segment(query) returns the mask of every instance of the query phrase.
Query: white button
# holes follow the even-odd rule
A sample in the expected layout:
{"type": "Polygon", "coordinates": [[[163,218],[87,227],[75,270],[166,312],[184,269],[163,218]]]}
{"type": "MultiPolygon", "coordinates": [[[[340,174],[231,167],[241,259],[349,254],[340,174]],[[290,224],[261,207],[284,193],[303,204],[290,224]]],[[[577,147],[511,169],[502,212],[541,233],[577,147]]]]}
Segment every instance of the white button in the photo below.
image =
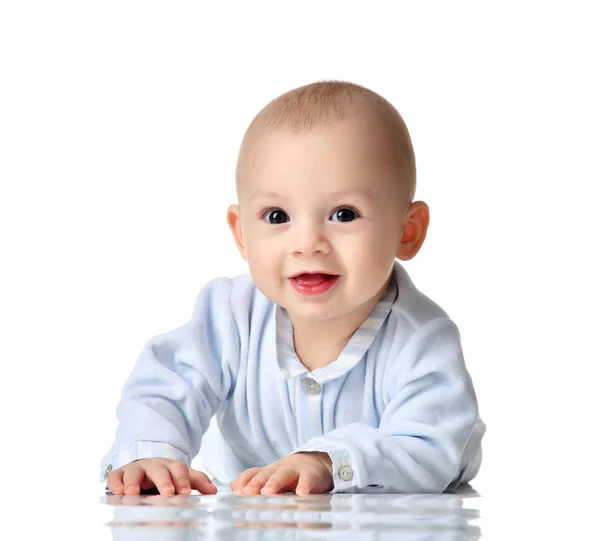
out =
{"type": "Polygon", "coordinates": [[[321,393],[321,386],[315,379],[307,378],[302,380],[303,389],[307,394],[312,395],[317,395],[321,393]]]}
{"type": "Polygon", "coordinates": [[[344,465],[339,469],[338,474],[340,478],[344,481],[348,481],[352,479],[353,475],[353,469],[348,466],[344,465]]]}

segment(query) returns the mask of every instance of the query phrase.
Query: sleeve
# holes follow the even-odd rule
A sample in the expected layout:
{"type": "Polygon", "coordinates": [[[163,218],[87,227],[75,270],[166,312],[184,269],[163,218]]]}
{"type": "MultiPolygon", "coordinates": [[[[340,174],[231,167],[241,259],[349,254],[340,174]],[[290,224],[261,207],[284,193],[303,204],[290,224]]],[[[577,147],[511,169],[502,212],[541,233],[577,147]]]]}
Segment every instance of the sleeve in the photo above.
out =
{"type": "Polygon", "coordinates": [[[235,364],[239,359],[240,338],[231,309],[231,279],[221,278],[209,282],[198,295],[191,320],[182,327],[156,337],[146,343],[125,383],[116,411],[118,422],[115,439],[110,450],[102,459],[100,477],[103,482],[110,471],[138,459],[160,457],[175,459],[189,465],[199,451],[201,440],[219,406],[228,396],[234,384],[235,364]]]}
{"type": "Polygon", "coordinates": [[[449,318],[443,317],[429,322],[414,333],[397,358],[385,371],[383,385],[387,405],[377,427],[361,423],[354,423],[337,428],[322,436],[313,438],[297,451],[327,451],[333,463],[334,492],[442,493],[460,474],[463,452],[478,421],[478,406],[471,379],[465,367],[458,329],[449,318]]]}

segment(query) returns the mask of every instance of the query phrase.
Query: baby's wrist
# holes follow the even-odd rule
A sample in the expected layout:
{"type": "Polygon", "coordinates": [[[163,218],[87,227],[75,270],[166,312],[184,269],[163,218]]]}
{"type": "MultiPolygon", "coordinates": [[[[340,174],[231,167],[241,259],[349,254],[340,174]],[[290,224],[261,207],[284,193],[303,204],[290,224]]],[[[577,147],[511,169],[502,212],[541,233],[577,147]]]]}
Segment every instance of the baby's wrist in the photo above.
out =
{"type": "Polygon", "coordinates": [[[297,454],[308,455],[322,463],[326,468],[329,473],[333,476],[332,461],[328,453],[315,451],[310,452],[306,451],[302,451],[297,454]]]}

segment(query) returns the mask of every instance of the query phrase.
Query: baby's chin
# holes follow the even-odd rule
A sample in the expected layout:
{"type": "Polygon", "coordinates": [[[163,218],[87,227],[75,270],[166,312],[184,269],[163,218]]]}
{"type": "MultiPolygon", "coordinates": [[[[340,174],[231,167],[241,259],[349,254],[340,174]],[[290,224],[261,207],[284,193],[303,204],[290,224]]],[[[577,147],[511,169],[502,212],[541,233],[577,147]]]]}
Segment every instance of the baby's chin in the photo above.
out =
{"type": "MultiPolygon", "coordinates": [[[[350,328],[354,321],[348,313],[331,311],[326,313],[324,312],[320,313],[304,311],[306,312],[299,311],[293,312],[288,311],[287,313],[293,327],[302,331],[302,336],[311,335],[322,339],[326,336],[322,333],[327,333],[333,330],[350,328]]],[[[326,335],[331,339],[331,334],[326,335]]]]}
{"type": "Polygon", "coordinates": [[[283,307],[292,321],[302,321],[312,324],[326,323],[352,316],[357,308],[344,302],[339,297],[329,299],[323,298],[319,299],[315,298],[301,298],[291,299],[288,297],[275,303],[283,307]]]}

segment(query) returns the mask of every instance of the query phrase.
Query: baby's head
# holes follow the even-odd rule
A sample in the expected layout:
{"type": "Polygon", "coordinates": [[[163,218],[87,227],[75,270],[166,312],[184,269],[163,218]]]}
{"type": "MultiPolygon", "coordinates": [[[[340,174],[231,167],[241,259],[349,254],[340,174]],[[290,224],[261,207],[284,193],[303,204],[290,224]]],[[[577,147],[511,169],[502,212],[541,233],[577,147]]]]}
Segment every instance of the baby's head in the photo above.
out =
{"type": "Polygon", "coordinates": [[[415,256],[423,243],[429,222],[429,212],[426,203],[413,201],[415,190],[415,160],[409,133],[398,111],[378,94],[358,85],[342,82],[320,82],[294,89],[273,100],[257,114],[245,133],[240,149],[236,173],[238,204],[228,208],[228,222],[242,256],[248,263],[251,276],[263,294],[298,317],[325,319],[342,316],[374,306],[387,285],[395,258],[407,260],[415,256]],[[293,279],[298,273],[318,271],[326,275],[293,279]]]}

